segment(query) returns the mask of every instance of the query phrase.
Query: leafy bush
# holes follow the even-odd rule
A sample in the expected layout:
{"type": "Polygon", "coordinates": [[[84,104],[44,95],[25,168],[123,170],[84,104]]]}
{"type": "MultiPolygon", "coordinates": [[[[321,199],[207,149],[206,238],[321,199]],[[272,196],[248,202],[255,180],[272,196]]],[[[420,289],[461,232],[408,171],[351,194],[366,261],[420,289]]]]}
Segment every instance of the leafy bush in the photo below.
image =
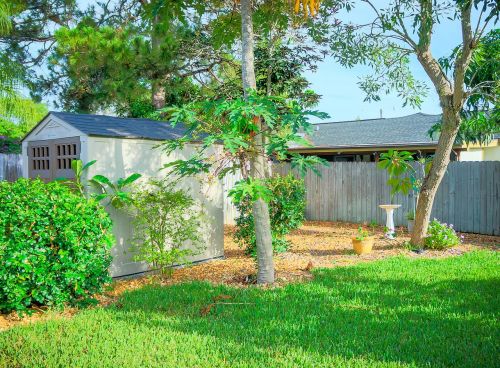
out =
{"type": "Polygon", "coordinates": [[[188,257],[199,254],[201,239],[200,229],[201,225],[201,212],[196,209],[196,204],[192,197],[183,190],[175,189],[174,184],[163,181],[151,180],[148,187],[135,193],[133,197],[136,234],[134,241],[137,253],[135,257],[136,261],[144,261],[150,264],[164,275],[171,276],[173,264],[188,263],[188,257]],[[190,244],[190,248],[185,248],[186,243],[190,244]]]}
{"type": "MultiPolygon", "coordinates": [[[[269,205],[272,235],[272,243],[274,252],[278,253],[286,251],[289,246],[289,242],[284,238],[290,231],[298,228],[303,224],[306,203],[305,198],[305,188],[303,180],[295,179],[291,174],[287,176],[276,176],[265,180],[265,184],[271,193],[269,197],[269,205]]],[[[252,209],[253,201],[250,194],[238,196],[235,192],[234,197],[240,199],[235,204],[240,214],[236,220],[237,229],[234,235],[235,239],[240,245],[244,246],[247,254],[256,255],[256,243],[254,225],[254,219],[252,213],[252,209]]]]}
{"type": "Polygon", "coordinates": [[[56,182],[46,184],[39,180],[20,179],[14,183],[0,182],[0,257],[2,264],[0,271],[0,310],[5,311],[17,310],[22,312],[31,306],[42,305],[59,305],[67,302],[72,303],[89,300],[92,294],[101,291],[104,283],[109,282],[108,268],[111,262],[110,249],[115,242],[111,232],[111,220],[103,208],[95,200],[88,200],[73,192],[68,187],[56,182]]]}
{"type": "Polygon", "coordinates": [[[18,139],[4,136],[1,134],[1,128],[0,131],[0,153],[9,154],[20,154],[21,152],[21,145],[19,140],[18,139]]]}
{"type": "Polygon", "coordinates": [[[438,220],[434,219],[434,220],[430,222],[427,233],[427,236],[425,237],[424,244],[426,248],[431,249],[442,250],[459,244],[461,240],[458,236],[453,228],[452,224],[449,225],[440,223],[438,220]]]}

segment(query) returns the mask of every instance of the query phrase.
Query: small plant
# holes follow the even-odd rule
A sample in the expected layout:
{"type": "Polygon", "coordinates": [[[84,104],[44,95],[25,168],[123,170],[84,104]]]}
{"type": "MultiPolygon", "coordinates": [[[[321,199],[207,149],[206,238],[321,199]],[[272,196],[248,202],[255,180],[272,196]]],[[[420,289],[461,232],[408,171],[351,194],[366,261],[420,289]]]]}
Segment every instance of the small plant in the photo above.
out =
{"type": "Polygon", "coordinates": [[[453,224],[447,225],[446,223],[442,224],[436,218],[430,222],[424,242],[424,246],[429,249],[442,250],[452,247],[461,243],[461,238],[458,236],[453,228],[453,224]]]}
{"type": "MultiPolygon", "coordinates": [[[[94,175],[89,181],[96,189],[98,193],[91,193],[90,196],[100,202],[101,202],[107,199],[109,204],[116,208],[122,208],[132,203],[131,194],[125,189],[130,186],[142,176],[136,172],[125,178],[119,178],[116,183],[114,183],[104,175],[94,175]]],[[[75,180],[70,180],[66,178],[56,178],[56,180],[64,183],[78,192],[83,196],[85,196],[86,188],[82,179],[86,171],[98,161],[93,160],[85,164],[83,164],[82,160],[71,160],[71,167],[75,176],[75,180]]]]}
{"type": "Polygon", "coordinates": [[[242,181],[231,190],[230,194],[240,214],[236,220],[236,231],[234,236],[236,241],[245,248],[246,254],[256,255],[256,243],[254,227],[254,220],[252,212],[253,199],[255,188],[262,192],[268,200],[269,204],[271,224],[273,249],[275,253],[285,252],[289,248],[289,243],[285,237],[291,230],[299,228],[302,224],[304,220],[305,206],[305,188],[303,180],[294,178],[291,174],[286,176],[277,176],[265,180],[264,185],[254,186],[254,190],[247,189],[246,181],[242,181]]]}
{"type": "Polygon", "coordinates": [[[357,234],[355,238],[357,240],[362,241],[369,237],[370,235],[370,233],[366,230],[359,226],[357,232],[357,234]]]}
{"type": "Polygon", "coordinates": [[[96,200],[101,201],[107,200],[110,205],[118,209],[122,208],[128,205],[132,204],[133,200],[130,192],[126,190],[129,187],[142,176],[136,172],[125,178],[119,178],[115,184],[109,179],[102,175],[95,175],[89,181],[99,192],[91,194],[96,200]]]}
{"type": "Polygon", "coordinates": [[[409,221],[413,221],[415,219],[415,215],[414,211],[409,211],[408,213],[407,211],[406,218],[409,221]]]}
{"type": "Polygon", "coordinates": [[[411,189],[418,197],[422,184],[422,179],[430,170],[432,162],[430,158],[420,158],[416,161],[413,157],[413,153],[406,151],[389,150],[387,153],[382,153],[380,156],[380,160],[377,164],[378,168],[386,170],[389,176],[387,183],[391,188],[391,203],[395,194],[402,193],[407,195],[411,189]],[[415,161],[418,165],[414,165],[415,161]]]}
{"type": "Polygon", "coordinates": [[[384,226],[384,233],[387,234],[391,235],[393,238],[397,237],[397,234],[395,230],[393,232],[389,233],[389,229],[390,230],[387,226],[384,226]]]}
{"type": "Polygon", "coordinates": [[[376,228],[378,225],[378,223],[374,220],[372,220],[369,224],[370,230],[371,228],[371,233],[374,234],[375,234],[376,228]]]}
{"type": "Polygon", "coordinates": [[[183,190],[176,189],[174,183],[155,180],[151,180],[147,187],[133,195],[133,205],[134,224],[136,232],[134,243],[136,250],[135,260],[145,262],[160,270],[161,274],[168,277],[172,275],[174,265],[188,263],[188,257],[198,254],[202,249],[201,243],[202,239],[200,231],[202,214],[196,207],[196,203],[190,195],[183,190]]]}
{"type": "Polygon", "coordinates": [[[380,169],[385,169],[389,176],[387,183],[391,188],[391,203],[394,196],[398,193],[408,194],[408,193],[412,187],[412,183],[410,177],[405,176],[408,172],[413,172],[413,168],[411,164],[414,160],[411,152],[405,151],[390,150],[386,153],[380,154],[380,159],[377,165],[380,169]]]}
{"type": "Polygon", "coordinates": [[[104,284],[110,281],[108,269],[112,259],[110,249],[115,242],[111,232],[112,222],[103,207],[93,199],[87,199],[58,182],[44,183],[40,180],[20,179],[13,183],[0,182],[0,311],[24,311],[33,306],[47,305],[55,306],[67,303],[82,303],[90,300],[93,294],[101,291],[104,284]]]}

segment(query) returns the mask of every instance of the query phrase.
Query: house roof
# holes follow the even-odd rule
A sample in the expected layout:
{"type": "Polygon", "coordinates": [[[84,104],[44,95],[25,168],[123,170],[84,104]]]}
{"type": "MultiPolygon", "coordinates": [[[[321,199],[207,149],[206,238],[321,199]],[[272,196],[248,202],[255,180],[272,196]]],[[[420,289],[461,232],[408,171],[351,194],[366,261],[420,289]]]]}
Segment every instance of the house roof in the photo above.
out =
{"type": "Polygon", "coordinates": [[[110,116],[89,114],[81,114],[65,112],[52,112],[48,114],[56,117],[87,135],[92,136],[142,139],[161,140],[168,140],[180,138],[184,135],[186,129],[183,125],[177,124],[174,128],[168,122],[164,122],[148,119],[114,117],[110,116]]]}
{"type": "Polygon", "coordinates": [[[428,132],[431,127],[441,120],[441,115],[432,115],[421,113],[418,113],[407,116],[394,118],[386,118],[362,120],[320,123],[313,126],[314,132],[310,138],[315,148],[337,148],[360,147],[379,147],[402,146],[420,146],[433,145],[437,144],[437,137],[430,138],[428,132]]]}

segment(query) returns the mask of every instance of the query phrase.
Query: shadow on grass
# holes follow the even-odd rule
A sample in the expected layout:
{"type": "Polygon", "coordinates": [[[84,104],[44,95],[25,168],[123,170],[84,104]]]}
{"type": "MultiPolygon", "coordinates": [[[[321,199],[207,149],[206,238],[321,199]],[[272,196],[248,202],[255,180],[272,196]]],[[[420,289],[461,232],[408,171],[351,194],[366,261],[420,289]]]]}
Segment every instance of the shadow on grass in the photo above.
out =
{"type": "Polygon", "coordinates": [[[116,319],[142,325],[152,329],[165,328],[173,329],[180,333],[215,337],[221,346],[232,346],[226,352],[229,363],[245,357],[266,355],[271,360],[284,354],[310,356],[326,365],[333,357],[346,361],[362,359],[366,363],[397,363],[423,367],[433,366],[486,367],[498,366],[499,348],[497,343],[500,339],[498,313],[500,283],[498,267],[499,259],[496,253],[481,252],[443,260],[413,260],[397,258],[351,267],[316,270],[314,281],[303,284],[293,284],[280,289],[234,288],[198,283],[181,284],[168,287],[148,287],[125,294],[119,304],[110,310],[116,319]],[[213,308],[207,316],[201,316],[199,312],[221,293],[232,298],[213,308]]]}

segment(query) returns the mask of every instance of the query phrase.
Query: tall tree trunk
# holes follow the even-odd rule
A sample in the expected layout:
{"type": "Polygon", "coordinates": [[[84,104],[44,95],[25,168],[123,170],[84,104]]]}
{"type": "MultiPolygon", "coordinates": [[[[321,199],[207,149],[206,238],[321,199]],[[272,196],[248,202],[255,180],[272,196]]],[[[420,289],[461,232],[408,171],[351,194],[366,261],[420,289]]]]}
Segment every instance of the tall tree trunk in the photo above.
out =
{"type": "Polygon", "coordinates": [[[453,75],[453,82],[449,80],[436,58],[432,55],[430,46],[432,34],[432,26],[434,21],[432,17],[434,2],[430,0],[420,0],[420,7],[421,23],[419,31],[419,42],[417,48],[417,58],[432,82],[439,97],[442,110],[442,126],[437,148],[433,159],[430,172],[424,179],[420,194],[418,199],[414,230],[411,239],[412,244],[422,246],[427,230],[435,195],[445,173],[450,160],[450,155],[461,124],[460,114],[466,99],[466,94],[464,90],[464,77],[470,62],[475,44],[471,26],[471,16],[472,2],[466,2],[459,7],[461,19],[462,41],[462,50],[455,60],[453,75]]]}
{"type": "MultiPolygon", "coordinates": [[[[155,109],[160,109],[165,107],[166,97],[166,93],[162,78],[156,78],[158,79],[153,79],[151,87],[151,102],[155,109]]],[[[159,58],[162,39],[161,38],[162,33],[158,28],[161,20],[159,15],[155,15],[152,20],[151,41],[152,54],[159,58]]]]}
{"type": "Polygon", "coordinates": [[[160,109],[164,107],[165,107],[166,99],[166,92],[162,82],[157,80],[152,82],[152,96],[151,94],[152,99],[151,102],[155,109],[160,109]]]}
{"type": "MultiPolygon", "coordinates": [[[[253,203],[253,212],[256,237],[258,270],[257,277],[257,283],[261,284],[274,283],[275,276],[274,271],[272,242],[270,218],[268,204],[263,199],[259,199],[253,203]]],[[[242,38],[242,79],[245,97],[249,89],[256,89],[256,82],[254,66],[253,34],[252,13],[252,4],[251,0],[241,0],[242,38]]],[[[254,178],[264,179],[266,176],[266,169],[267,161],[264,154],[264,139],[262,134],[257,134],[254,139],[254,143],[259,153],[251,158],[250,163],[251,176],[254,178]]],[[[256,119],[260,129],[262,128],[260,119],[256,119]]]]}
{"type": "Polygon", "coordinates": [[[422,246],[426,235],[435,196],[449,163],[452,150],[459,128],[461,120],[459,111],[454,110],[452,107],[443,108],[442,125],[442,130],[438,142],[437,148],[433,159],[431,168],[428,174],[425,178],[418,198],[414,229],[412,234],[411,241],[412,244],[422,246]]]}

